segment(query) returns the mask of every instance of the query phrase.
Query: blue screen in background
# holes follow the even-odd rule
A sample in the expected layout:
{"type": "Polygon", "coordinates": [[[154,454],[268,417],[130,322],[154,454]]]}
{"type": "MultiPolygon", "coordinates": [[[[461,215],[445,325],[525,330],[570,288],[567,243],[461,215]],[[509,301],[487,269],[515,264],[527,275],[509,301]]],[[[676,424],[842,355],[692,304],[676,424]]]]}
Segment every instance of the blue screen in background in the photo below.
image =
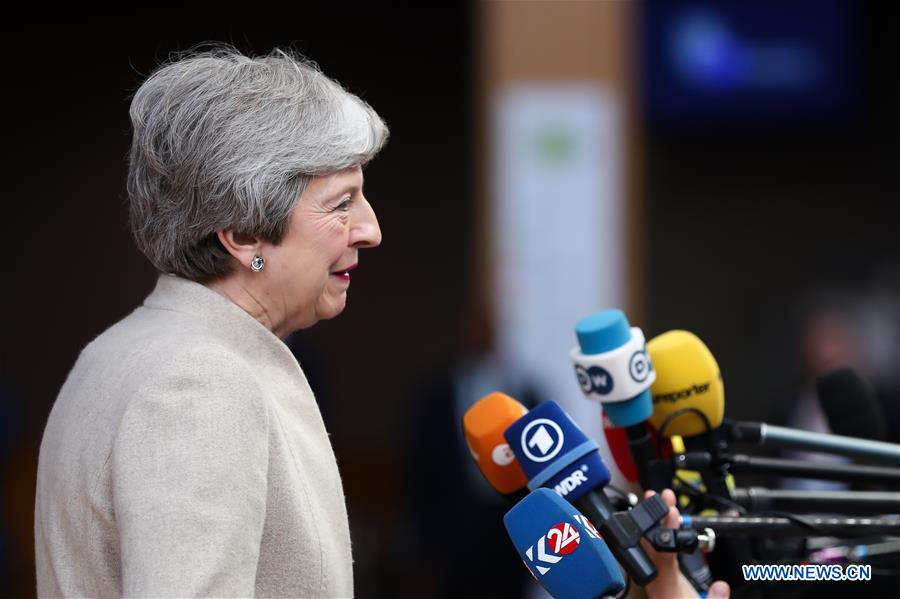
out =
{"type": "Polygon", "coordinates": [[[823,0],[815,2],[782,2],[766,0],[747,2],[643,2],[640,23],[642,89],[647,117],[653,126],[732,127],[759,126],[779,128],[796,124],[845,121],[853,116],[859,102],[859,24],[853,3],[848,0],[823,0]]]}

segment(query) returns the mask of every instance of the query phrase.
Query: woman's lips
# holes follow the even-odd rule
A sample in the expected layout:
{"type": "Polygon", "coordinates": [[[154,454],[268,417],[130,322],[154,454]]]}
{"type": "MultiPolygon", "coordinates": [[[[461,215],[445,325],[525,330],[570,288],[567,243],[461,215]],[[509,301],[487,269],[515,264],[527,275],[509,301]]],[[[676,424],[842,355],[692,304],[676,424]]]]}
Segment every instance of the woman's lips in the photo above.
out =
{"type": "Polygon", "coordinates": [[[350,279],[350,271],[351,271],[358,267],[358,264],[354,264],[341,271],[336,271],[330,274],[335,277],[342,281],[349,283],[350,279]]]}

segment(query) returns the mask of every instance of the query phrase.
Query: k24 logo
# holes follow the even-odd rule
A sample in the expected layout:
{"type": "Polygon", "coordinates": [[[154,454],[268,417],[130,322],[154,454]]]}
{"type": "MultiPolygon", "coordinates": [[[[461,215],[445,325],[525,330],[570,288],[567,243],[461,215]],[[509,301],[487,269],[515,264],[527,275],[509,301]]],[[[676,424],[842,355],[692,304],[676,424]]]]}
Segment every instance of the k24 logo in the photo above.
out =
{"type": "Polygon", "coordinates": [[[546,534],[541,536],[537,542],[526,550],[526,555],[536,571],[542,576],[550,572],[551,566],[562,560],[564,556],[569,554],[576,550],[580,542],[580,534],[577,528],[568,522],[561,522],[550,528],[546,534]]]}

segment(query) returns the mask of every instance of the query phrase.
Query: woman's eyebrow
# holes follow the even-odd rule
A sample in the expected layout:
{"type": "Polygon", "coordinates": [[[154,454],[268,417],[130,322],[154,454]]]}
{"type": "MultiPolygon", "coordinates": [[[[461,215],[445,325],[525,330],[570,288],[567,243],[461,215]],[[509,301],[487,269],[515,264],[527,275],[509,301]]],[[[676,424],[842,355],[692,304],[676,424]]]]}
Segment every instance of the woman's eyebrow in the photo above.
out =
{"type": "Polygon", "coordinates": [[[350,183],[341,187],[333,196],[335,197],[342,196],[349,192],[350,193],[354,194],[360,191],[362,187],[360,184],[354,183],[350,183]]]}

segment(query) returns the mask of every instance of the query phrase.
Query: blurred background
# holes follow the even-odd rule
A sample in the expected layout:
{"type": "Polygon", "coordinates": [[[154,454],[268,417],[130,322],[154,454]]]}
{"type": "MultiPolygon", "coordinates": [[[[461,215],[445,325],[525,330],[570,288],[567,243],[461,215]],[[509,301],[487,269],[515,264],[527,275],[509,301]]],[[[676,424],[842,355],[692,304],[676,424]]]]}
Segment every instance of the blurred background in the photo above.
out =
{"type": "Polygon", "coordinates": [[[583,401],[568,358],[577,319],[604,308],[620,307],[649,338],[672,328],[690,329],[708,344],[723,370],[727,417],[802,424],[802,401],[816,375],[839,363],[854,365],[877,391],[892,442],[900,442],[900,264],[897,209],[898,93],[894,27],[887,6],[841,0],[810,2],[501,2],[445,3],[439,11],[379,7],[307,10],[258,25],[98,26],[59,23],[9,32],[3,104],[6,248],[0,381],[0,591],[16,597],[34,595],[32,524],[37,451],[48,410],[82,347],[137,306],[154,285],[156,274],[130,241],[125,191],[129,96],[168,54],[205,41],[228,42],[247,52],[265,53],[277,46],[294,46],[379,111],[391,129],[391,142],[365,172],[367,195],[380,219],[384,241],[377,251],[363,252],[346,313],[289,339],[320,401],[344,480],[354,545],[358,597],[523,597],[528,582],[499,519],[507,507],[481,479],[461,441],[460,416],[480,396],[497,388],[529,402],[555,398],[595,437],[602,436],[599,406],[583,401]]]}

